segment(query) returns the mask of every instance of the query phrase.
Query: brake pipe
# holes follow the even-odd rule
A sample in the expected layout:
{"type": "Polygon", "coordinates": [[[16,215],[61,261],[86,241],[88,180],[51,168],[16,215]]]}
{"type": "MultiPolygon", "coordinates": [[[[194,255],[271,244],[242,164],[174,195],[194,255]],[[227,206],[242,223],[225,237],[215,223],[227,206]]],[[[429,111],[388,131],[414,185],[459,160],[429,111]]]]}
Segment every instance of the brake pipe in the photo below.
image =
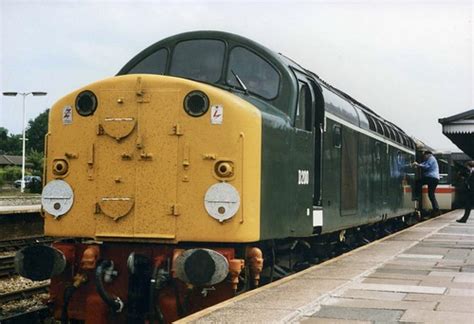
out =
{"type": "Polygon", "coordinates": [[[124,307],[123,301],[118,297],[113,297],[109,295],[106,291],[104,287],[103,279],[105,271],[110,270],[113,266],[113,262],[109,260],[104,260],[99,263],[96,269],[95,274],[95,284],[98,292],[100,296],[103,300],[113,311],[118,313],[122,311],[124,307]]]}

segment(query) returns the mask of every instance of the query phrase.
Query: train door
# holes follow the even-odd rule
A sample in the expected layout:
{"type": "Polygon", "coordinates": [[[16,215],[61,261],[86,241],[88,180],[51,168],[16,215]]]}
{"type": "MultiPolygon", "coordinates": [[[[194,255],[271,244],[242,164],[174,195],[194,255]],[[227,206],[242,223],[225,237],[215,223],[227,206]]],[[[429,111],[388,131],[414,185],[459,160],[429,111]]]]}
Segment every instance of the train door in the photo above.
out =
{"type": "Polygon", "coordinates": [[[374,144],[373,165],[373,175],[372,188],[374,195],[374,201],[373,203],[375,207],[373,211],[377,211],[383,207],[384,194],[383,193],[383,153],[384,155],[383,148],[383,143],[376,140],[374,144]]]}
{"type": "Polygon", "coordinates": [[[176,234],[176,218],[173,213],[173,207],[177,205],[176,179],[177,175],[176,167],[178,143],[177,136],[171,136],[173,126],[176,125],[177,113],[182,102],[180,93],[172,89],[161,89],[163,90],[136,91],[104,90],[101,94],[101,107],[99,111],[99,130],[94,152],[98,166],[97,179],[96,183],[98,204],[95,211],[99,215],[96,228],[96,237],[126,237],[168,239],[173,239],[176,234]]]}
{"type": "Polygon", "coordinates": [[[324,126],[324,100],[320,89],[315,82],[311,81],[311,85],[315,96],[314,115],[314,175],[313,206],[320,208],[322,208],[322,152],[323,150],[322,141],[325,124],[324,126]]]}
{"type": "Polygon", "coordinates": [[[299,89],[297,106],[295,112],[294,122],[295,132],[292,152],[295,154],[292,160],[296,183],[295,212],[297,221],[290,224],[290,232],[294,232],[295,227],[305,228],[312,223],[313,206],[314,168],[314,118],[313,114],[315,105],[315,100],[314,93],[309,80],[305,75],[295,71],[298,78],[298,85],[299,89]]]}
{"type": "Polygon", "coordinates": [[[137,182],[136,186],[137,198],[134,236],[138,238],[171,239],[176,238],[176,229],[178,209],[177,186],[177,167],[179,134],[178,113],[182,108],[183,93],[179,89],[163,87],[145,92],[145,99],[149,98],[150,103],[142,102],[138,108],[138,122],[137,167],[136,174],[137,182]]]}
{"type": "Polygon", "coordinates": [[[134,220],[135,214],[136,179],[135,174],[136,166],[133,160],[124,158],[124,154],[133,155],[137,138],[137,104],[134,91],[125,91],[103,90],[100,94],[100,107],[97,111],[98,119],[98,128],[96,141],[90,150],[88,162],[89,174],[90,184],[96,186],[96,201],[95,212],[97,214],[96,237],[125,237],[133,235],[134,220]],[[116,103],[120,99],[124,104],[116,103]]]}

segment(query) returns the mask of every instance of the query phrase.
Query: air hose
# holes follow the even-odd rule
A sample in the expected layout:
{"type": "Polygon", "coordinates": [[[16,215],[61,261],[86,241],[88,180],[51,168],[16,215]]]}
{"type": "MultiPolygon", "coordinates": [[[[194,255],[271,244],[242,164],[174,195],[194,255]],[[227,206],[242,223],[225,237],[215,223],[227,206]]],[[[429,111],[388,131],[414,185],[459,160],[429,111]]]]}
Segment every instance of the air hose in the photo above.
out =
{"type": "Polygon", "coordinates": [[[110,270],[113,266],[113,262],[109,260],[103,260],[97,267],[95,273],[95,284],[98,292],[100,296],[103,300],[113,311],[117,312],[121,312],[124,306],[124,304],[119,297],[113,297],[109,295],[106,291],[104,287],[103,279],[105,271],[110,270]]]}
{"type": "Polygon", "coordinates": [[[165,323],[163,314],[159,305],[159,299],[156,307],[155,305],[155,294],[159,294],[159,290],[164,287],[164,286],[169,279],[169,274],[155,266],[153,270],[150,287],[149,294],[149,301],[150,319],[150,323],[154,323],[155,319],[159,324],[163,324],[165,323]]]}
{"type": "Polygon", "coordinates": [[[63,303],[61,317],[61,324],[66,324],[69,322],[68,313],[68,308],[70,300],[77,288],[72,285],[67,287],[64,291],[63,298],[63,303]]]}

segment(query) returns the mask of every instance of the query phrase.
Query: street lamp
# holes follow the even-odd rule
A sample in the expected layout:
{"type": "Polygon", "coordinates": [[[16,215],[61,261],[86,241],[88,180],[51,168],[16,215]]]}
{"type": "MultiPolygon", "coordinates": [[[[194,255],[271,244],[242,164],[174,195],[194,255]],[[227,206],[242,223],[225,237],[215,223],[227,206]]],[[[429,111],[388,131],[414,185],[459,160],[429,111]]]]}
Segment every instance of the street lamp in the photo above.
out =
{"type": "Polygon", "coordinates": [[[23,96],[23,127],[22,148],[22,173],[21,186],[21,190],[22,194],[24,192],[25,184],[25,151],[26,153],[25,146],[26,139],[25,136],[25,124],[26,120],[25,111],[25,102],[26,96],[30,95],[35,96],[44,96],[48,94],[45,92],[41,92],[35,91],[37,92],[23,92],[25,93],[17,92],[3,92],[4,97],[5,96],[15,96],[19,95],[23,96]]]}

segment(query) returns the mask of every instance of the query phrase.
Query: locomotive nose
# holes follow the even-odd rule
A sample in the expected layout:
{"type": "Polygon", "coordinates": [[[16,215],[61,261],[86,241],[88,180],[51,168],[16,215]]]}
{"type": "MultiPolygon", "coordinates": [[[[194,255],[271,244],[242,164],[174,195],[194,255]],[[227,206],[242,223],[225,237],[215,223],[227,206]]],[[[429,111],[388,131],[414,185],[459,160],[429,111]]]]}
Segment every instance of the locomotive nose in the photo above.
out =
{"type": "Polygon", "coordinates": [[[208,249],[191,249],[185,251],[175,259],[175,272],[177,277],[184,282],[199,286],[208,286],[216,284],[224,280],[229,272],[229,265],[227,259],[221,254],[215,251],[208,249]]]}
{"type": "Polygon", "coordinates": [[[17,252],[14,259],[15,269],[21,276],[35,281],[39,281],[48,279],[63,272],[66,265],[66,259],[64,254],[59,250],[49,246],[41,245],[35,245],[33,246],[29,246],[22,249],[17,252]]]}

